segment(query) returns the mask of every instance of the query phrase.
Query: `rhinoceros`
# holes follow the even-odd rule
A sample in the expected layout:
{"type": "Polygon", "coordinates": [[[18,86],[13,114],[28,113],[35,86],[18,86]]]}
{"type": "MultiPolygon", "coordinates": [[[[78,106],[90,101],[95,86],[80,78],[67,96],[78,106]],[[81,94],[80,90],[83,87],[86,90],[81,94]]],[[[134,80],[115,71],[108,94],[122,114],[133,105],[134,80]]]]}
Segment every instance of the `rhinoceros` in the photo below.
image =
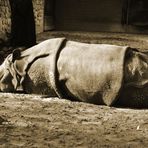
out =
{"type": "Polygon", "coordinates": [[[141,52],[135,49],[131,48],[127,46],[121,46],[105,44],[91,44],[78,42],[74,41],[70,41],[64,38],[52,38],[44,41],[30,48],[21,51],[17,49],[12,53],[8,55],[0,67],[0,88],[1,92],[16,92],[20,89],[27,93],[44,95],[51,96],[57,96],[60,98],[67,98],[71,100],[83,101],[85,102],[103,105],[113,106],[117,105],[134,106],[138,107],[141,106],[148,107],[148,52],[141,52]]]}

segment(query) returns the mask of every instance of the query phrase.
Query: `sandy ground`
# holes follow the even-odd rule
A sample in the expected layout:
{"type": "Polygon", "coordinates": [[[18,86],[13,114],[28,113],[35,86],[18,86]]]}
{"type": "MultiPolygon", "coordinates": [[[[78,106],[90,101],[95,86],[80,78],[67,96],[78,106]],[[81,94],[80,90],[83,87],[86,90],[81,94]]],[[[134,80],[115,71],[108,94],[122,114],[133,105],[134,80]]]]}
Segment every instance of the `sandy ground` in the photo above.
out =
{"type": "MultiPolygon", "coordinates": [[[[24,148],[83,148],[130,148],[146,148],[148,145],[148,110],[144,109],[138,110],[139,109],[116,108],[96,105],[79,102],[72,102],[65,99],[61,100],[57,98],[44,98],[43,96],[39,96],[22,94],[0,93],[0,148],[15,148],[19,147],[24,148]]],[[[121,45],[130,45],[131,47],[138,48],[141,50],[146,50],[148,46],[148,36],[144,35],[113,34],[107,33],[100,33],[56,32],[47,32],[38,36],[38,40],[39,42],[45,39],[55,37],[61,37],[65,36],[69,39],[79,41],[95,43],[105,43],[121,45]]]]}
{"type": "Polygon", "coordinates": [[[147,147],[148,143],[148,110],[140,110],[117,108],[112,108],[104,106],[100,106],[79,102],[73,102],[66,100],[61,100],[57,98],[44,98],[39,96],[18,94],[5,94],[1,93],[0,96],[0,143],[1,147],[38,147],[43,148],[47,147],[56,148],[74,148],[78,147],[81,148],[120,147],[128,148],[133,147],[133,148],[138,147],[138,148],[147,147]]]}

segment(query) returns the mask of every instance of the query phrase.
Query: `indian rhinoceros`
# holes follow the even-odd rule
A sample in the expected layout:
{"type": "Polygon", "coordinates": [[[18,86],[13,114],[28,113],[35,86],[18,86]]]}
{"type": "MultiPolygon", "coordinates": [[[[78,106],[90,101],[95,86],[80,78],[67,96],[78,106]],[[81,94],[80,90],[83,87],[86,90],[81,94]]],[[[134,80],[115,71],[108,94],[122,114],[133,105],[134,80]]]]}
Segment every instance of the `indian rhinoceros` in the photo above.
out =
{"type": "Polygon", "coordinates": [[[83,43],[72,41],[67,40],[64,38],[54,38],[41,42],[41,43],[30,48],[22,51],[18,50],[14,50],[12,54],[8,55],[0,67],[0,88],[2,92],[17,92],[21,88],[24,92],[28,93],[32,93],[45,95],[52,96],[57,96],[60,98],[68,98],[72,100],[77,100],[86,102],[90,103],[106,105],[111,106],[117,105],[134,106],[139,107],[141,106],[148,107],[148,54],[131,48],[127,46],[122,46],[103,44],[93,44],[83,43]]]}

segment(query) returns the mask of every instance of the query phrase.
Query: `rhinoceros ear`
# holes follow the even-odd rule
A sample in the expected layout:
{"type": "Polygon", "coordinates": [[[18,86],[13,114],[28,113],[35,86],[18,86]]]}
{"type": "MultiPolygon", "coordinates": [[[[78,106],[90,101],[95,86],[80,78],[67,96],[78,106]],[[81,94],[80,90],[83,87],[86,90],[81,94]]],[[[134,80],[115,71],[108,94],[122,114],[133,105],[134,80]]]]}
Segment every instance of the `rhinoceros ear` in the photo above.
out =
{"type": "Polygon", "coordinates": [[[21,54],[21,53],[20,49],[15,49],[12,54],[12,62],[13,62],[18,59],[20,58],[21,54]]]}

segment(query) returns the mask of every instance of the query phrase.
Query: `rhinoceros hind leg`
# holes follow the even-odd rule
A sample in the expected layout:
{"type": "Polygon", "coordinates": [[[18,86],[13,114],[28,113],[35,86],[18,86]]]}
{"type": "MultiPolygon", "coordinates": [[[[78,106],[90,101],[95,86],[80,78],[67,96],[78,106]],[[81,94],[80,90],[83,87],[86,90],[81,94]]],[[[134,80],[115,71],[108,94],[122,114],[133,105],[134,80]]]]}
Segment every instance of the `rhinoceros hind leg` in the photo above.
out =
{"type": "Polygon", "coordinates": [[[141,88],[141,89],[134,87],[127,87],[122,89],[124,90],[122,91],[120,96],[117,101],[116,100],[115,106],[125,107],[136,108],[148,108],[148,87],[141,88]]]}

